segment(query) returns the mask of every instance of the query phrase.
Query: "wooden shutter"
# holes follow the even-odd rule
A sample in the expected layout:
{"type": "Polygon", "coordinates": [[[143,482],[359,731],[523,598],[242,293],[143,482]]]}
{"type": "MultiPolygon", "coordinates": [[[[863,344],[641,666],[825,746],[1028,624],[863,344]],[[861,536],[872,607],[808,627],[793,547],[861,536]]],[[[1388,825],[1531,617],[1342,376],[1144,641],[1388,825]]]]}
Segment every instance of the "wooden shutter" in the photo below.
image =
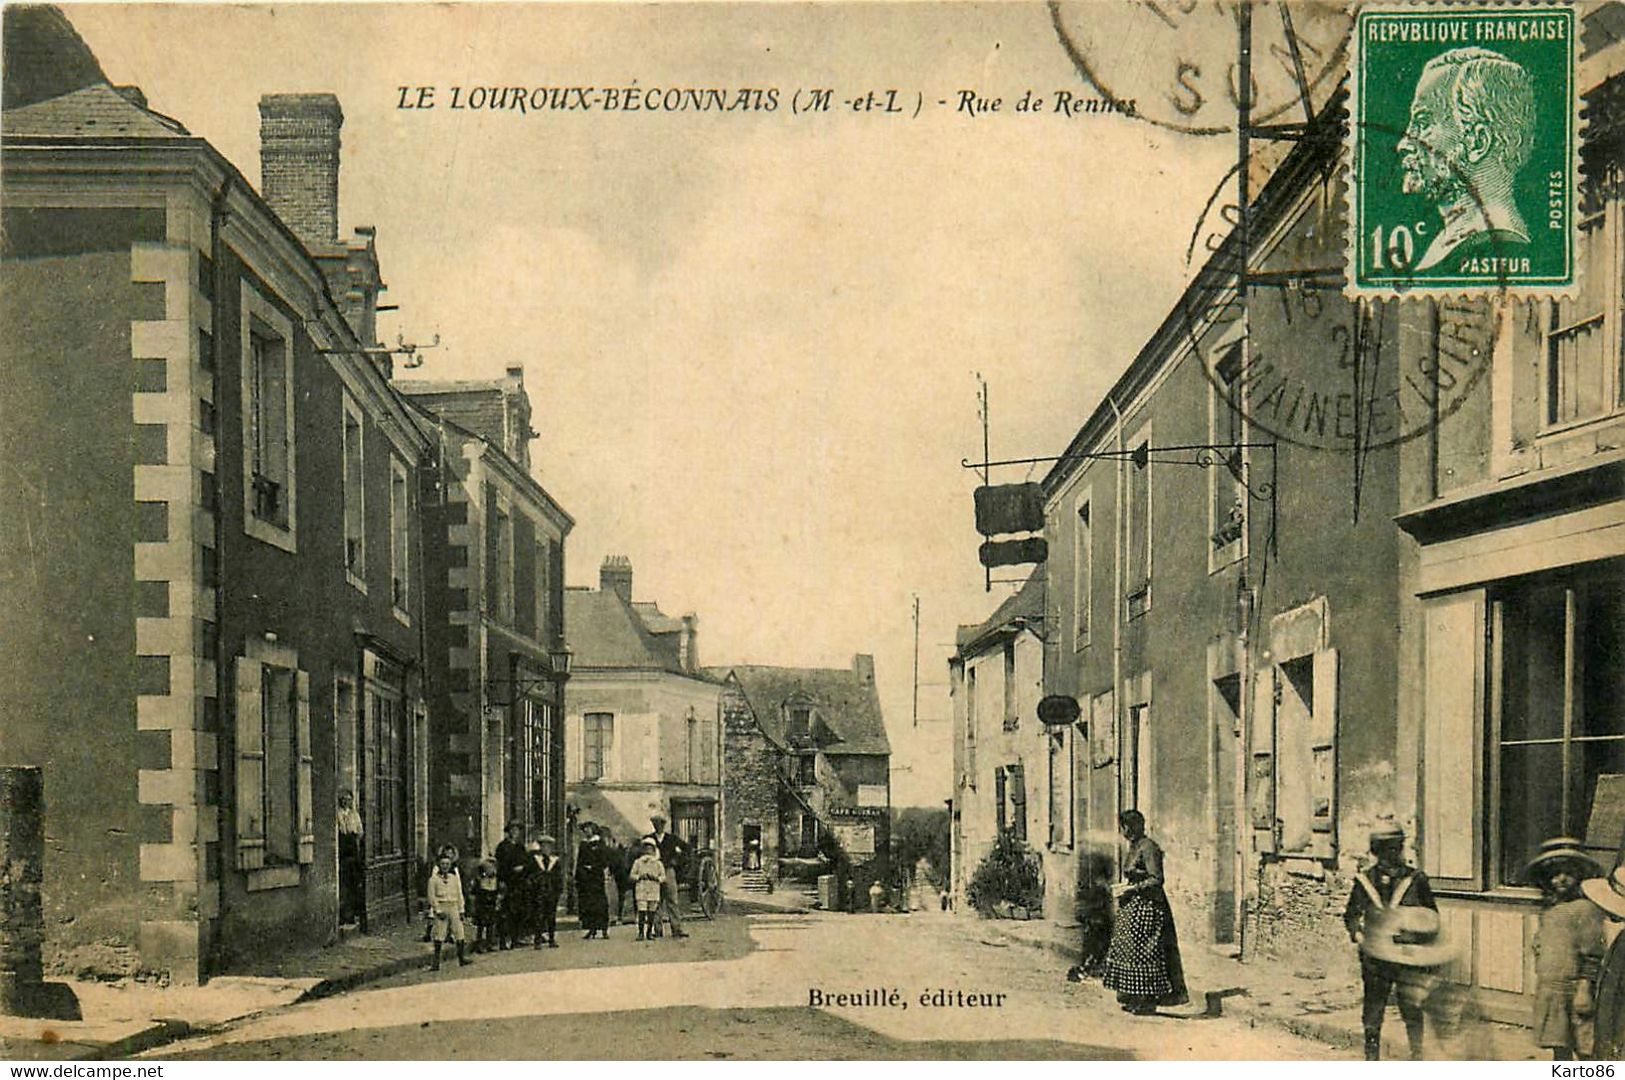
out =
{"type": "Polygon", "coordinates": [[[1339,691],[1337,649],[1327,649],[1315,653],[1313,659],[1313,696],[1310,735],[1310,776],[1312,853],[1316,859],[1329,860],[1336,856],[1337,790],[1337,738],[1339,691]]]}
{"type": "Polygon", "coordinates": [[[1007,829],[1007,816],[1006,803],[1007,781],[1005,767],[997,767],[994,774],[995,782],[995,794],[997,809],[997,824],[998,830],[1001,834],[1007,829]]]}
{"type": "Polygon", "coordinates": [[[1027,805],[1024,766],[1017,765],[1010,768],[1010,779],[1014,786],[1011,797],[1012,805],[1013,826],[1017,839],[1024,841],[1027,839],[1027,805]]]}
{"type": "Polygon", "coordinates": [[[1101,768],[1112,763],[1116,758],[1116,733],[1114,695],[1110,692],[1094,696],[1090,702],[1089,742],[1091,768],[1101,768]]]}
{"type": "Polygon", "coordinates": [[[236,789],[235,821],[236,825],[237,865],[242,870],[261,869],[265,864],[266,852],[265,829],[265,755],[263,736],[262,668],[260,662],[246,657],[238,657],[235,664],[236,700],[235,749],[236,789]]]}
{"type": "Polygon", "coordinates": [[[1250,815],[1255,850],[1262,853],[1276,852],[1275,763],[1275,668],[1271,663],[1255,673],[1253,686],[1249,786],[1250,815]]]}
{"type": "Polygon", "coordinates": [[[1424,601],[1425,673],[1421,824],[1419,842],[1423,868],[1431,877],[1474,885],[1479,876],[1481,769],[1485,595],[1481,589],[1424,601]]]}
{"type": "Polygon", "coordinates": [[[295,815],[298,827],[297,861],[302,864],[314,862],[315,839],[312,777],[313,769],[310,699],[310,678],[308,672],[299,669],[295,674],[296,700],[295,722],[296,734],[296,796],[295,815]]]}

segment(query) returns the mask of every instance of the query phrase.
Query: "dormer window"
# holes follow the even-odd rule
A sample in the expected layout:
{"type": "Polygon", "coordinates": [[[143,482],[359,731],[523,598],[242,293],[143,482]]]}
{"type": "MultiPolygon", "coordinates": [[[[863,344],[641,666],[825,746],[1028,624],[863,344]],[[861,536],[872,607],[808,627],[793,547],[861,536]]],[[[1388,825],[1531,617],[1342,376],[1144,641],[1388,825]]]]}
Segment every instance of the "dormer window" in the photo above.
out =
{"type": "Polygon", "coordinates": [[[789,707],[788,714],[787,736],[793,742],[809,742],[811,738],[811,707],[804,705],[797,705],[789,707]]]}

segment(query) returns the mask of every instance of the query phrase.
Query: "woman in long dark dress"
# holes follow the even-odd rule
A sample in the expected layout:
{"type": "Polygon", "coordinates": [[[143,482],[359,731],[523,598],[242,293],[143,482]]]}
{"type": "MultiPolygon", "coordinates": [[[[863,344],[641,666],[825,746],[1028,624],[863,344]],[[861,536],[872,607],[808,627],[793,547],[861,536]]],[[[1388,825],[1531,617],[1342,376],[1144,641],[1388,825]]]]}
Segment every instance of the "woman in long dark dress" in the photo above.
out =
{"type": "Polygon", "coordinates": [[[605,875],[609,868],[609,856],[595,826],[589,824],[583,825],[583,838],[578,851],[575,868],[578,911],[581,925],[587,939],[599,936],[607,939],[609,924],[608,902],[605,875]]]}
{"type": "Polygon", "coordinates": [[[339,863],[340,921],[342,925],[356,924],[363,932],[367,930],[364,893],[365,862],[363,821],[355,807],[353,793],[343,790],[338,796],[337,822],[339,863]]]}
{"type": "Polygon", "coordinates": [[[1104,986],[1117,992],[1118,1001],[1126,1011],[1140,1015],[1152,1014],[1158,1005],[1185,1004],[1188,999],[1173,917],[1164,889],[1163,852],[1145,833],[1145,816],[1136,810],[1126,810],[1119,817],[1122,835],[1129,845],[1124,864],[1124,884],[1119,892],[1118,909],[1107,957],[1104,986]]]}

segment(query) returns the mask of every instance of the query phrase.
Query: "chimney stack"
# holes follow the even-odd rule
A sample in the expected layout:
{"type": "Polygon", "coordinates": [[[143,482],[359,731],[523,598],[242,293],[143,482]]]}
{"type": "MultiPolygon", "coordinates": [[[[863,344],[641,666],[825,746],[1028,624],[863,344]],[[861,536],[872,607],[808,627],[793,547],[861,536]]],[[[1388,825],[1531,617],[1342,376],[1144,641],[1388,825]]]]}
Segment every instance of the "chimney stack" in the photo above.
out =
{"type": "Polygon", "coordinates": [[[337,97],[329,93],[263,95],[258,103],[261,119],[261,193],[269,205],[310,250],[338,244],[338,183],[340,138],[343,116],[337,97]]]}
{"type": "Polygon", "coordinates": [[[867,685],[872,685],[875,680],[874,659],[871,654],[855,654],[853,661],[853,670],[861,682],[867,685]]]}
{"type": "Polygon", "coordinates": [[[691,613],[681,616],[682,627],[679,642],[679,667],[684,671],[692,673],[698,670],[699,666],[697,652],[697,615],[691,613]]]}
{"type": "Polygon", "coordinates": [[[600,591],[614,591],[629,605],[632,601],[632,590],[633,572],[630,560],[625,556],[608,556],[603,561],[600,571],[600,591]]]}

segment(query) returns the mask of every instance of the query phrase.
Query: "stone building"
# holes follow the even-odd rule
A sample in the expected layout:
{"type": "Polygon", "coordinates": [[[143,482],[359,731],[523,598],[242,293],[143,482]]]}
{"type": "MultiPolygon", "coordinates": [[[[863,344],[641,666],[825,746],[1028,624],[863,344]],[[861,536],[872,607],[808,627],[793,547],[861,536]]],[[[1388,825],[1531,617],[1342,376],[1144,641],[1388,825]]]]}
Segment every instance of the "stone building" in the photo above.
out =
{"type": "Polygon", "coordinates": [[[426,586],[433,610],[443,614],[428,628],[427,653],[436,691],[431,712],[430,828],[433,844],[452,843],[468,858],[493,852],[508,822],[520,822],[530,832],[562,833],[565,823],[563,711],[571,655],[565,640],[564,570],[565,541],[575,522],[533,476],[529,445],[535,434],[521,367],[510,367],[500,379],[444,381],[401,379],[394,382],[436,441],[432,468],[426,470],[423,497],[426,541],[439,555],[445,570],[426,586]]]}
{"type": "Polygon", "coordinates": [[[1410,308],[1405,324],[1409,366],[1454,368],[1460,356],[1479,358],[1480,382],[1455,411],[1432,418],[1432,436],[1403,446],[1398,525],[1403,531],[1400,674],[1402,735],[1396,771],[1403,817],[1413,822],[1421,864],[1435,882],[1447,930],[1467,947],[1454,971],[1487,1015],[1527,1023],[1534,989],[1532,941],[1541,906],[1521,870],[1544,839],[1562,834],[1581,838],[1605,868],[1613,865],[1625,827],[1625,366],[1625,43],[1625,4],[1591,7],[1582,23],[1579,77],[1585,120],[1577,243],[1579,287],[1572,297],[1410,308]]]}
{"type": "Polygon", "coordinates": [[[1045,575],[1036,571],[981,624],[960,627],[950,667],[950,691],[953,703],[954,789],[951,824],[952,872],[949,888],[956,907],[965,910],[965,886],[1000,834],[1009,833],[1038,854],[1043,872],[1045,916],[1061,925],[1074,924],[1078,861],[1075,855],[1073,756],[1078,732],[1071,724],[1049,729],[1038,720],[1037,707],[1043,693],[1045,575]]]}
{"type": "Polygon", "coordinates": [[[570,588],[564,597],[575,655],[574,674],[568,688],[565,729],[567,794],[580,819],[608,826],[623,844],[649,832],[651,812],[664,812],[672,830],[696,851],[714,848],[717,841],[722,749],[718,705],[720,687],[698,664],[696,616],[665,616],[654,602],[634,600],[632,565],[624,556],[604,559],[598,589],[570,588]]]}
{"type": "Polygon", "coordinates": [[[790,859],[815,864],[822,837],[837,838],[862,876],[884,876],[888,863],[890,828],[889,746],[875,682],[872,656],[858,654],[849,669],[796,668],[746,665],[708,669],[723,685],[721,708],[724,744],[722,862],[726,874],[741,872],[760,849],[762,873],[779,877],[790,859]]]}
{"type": "Polygon", "coordinates": [[[149,107],[138,89],[113,87],[65,17],[52,7],[6,11],[0,307],[11,361],[0,445],[11,479],[0,490],[0,600],[11,619],[0,666],[0,762],[44,766],[50,842],[45,890],[51,961],[57,968],[164,972],[184,982],[270,949],[318,945],[334,936],[338,921],[337,794],[354,790],[367,832],[366,906],[373,918],[406,917],[426,842],[425,577],[417,476],[432,444],[388,384],[389,357],[374,339],[380,278],[370,229],[341,242],[337,234],[340,107],[331,94],[273,95],[260,101],[264,195],[210,144],[149,107]]]}

